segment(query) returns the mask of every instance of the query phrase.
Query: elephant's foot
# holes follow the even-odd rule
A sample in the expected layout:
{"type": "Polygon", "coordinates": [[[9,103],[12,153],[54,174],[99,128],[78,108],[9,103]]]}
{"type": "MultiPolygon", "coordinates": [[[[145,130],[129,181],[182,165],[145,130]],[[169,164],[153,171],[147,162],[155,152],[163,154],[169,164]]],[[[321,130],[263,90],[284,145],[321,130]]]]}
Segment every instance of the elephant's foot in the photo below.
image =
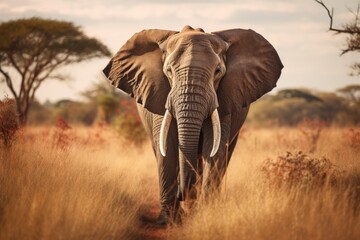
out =
{"type": "Polygon", "coordinates": [[[161,226],[165,226],[173,224],[181,224],[182,220],[182,219],[184,216],[184,210],[179,206],[171,211],[170,211],[162,209],[156,223],[161,226]]]}
{"type": "Polygon", "coordinates": [[[167,211],[162,210],[160,213],[160,214],[156,222],[156,224],[161,226],[165,226],[169,224],[169,217],[167,213],[165,212],[167,211]]]}

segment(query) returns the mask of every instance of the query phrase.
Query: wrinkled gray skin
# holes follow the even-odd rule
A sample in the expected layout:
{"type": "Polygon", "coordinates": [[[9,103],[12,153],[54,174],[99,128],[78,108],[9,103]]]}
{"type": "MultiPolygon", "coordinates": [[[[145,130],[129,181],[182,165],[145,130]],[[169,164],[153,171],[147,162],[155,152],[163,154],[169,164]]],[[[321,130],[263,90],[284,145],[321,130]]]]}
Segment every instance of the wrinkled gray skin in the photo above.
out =
{"type": "Polygon", "coordinates": [[[202,29],[195,29],[187,26],[180,32],[161,30],[145,30],[134,35],[119,51],[111,60],[103,72],[113,84],[136,99],[140,116],[151,139],[158,166],[161,205],[162,211],[160,217],[161,223],[166,223],[175,217],[179,207],[179,201],[196,198],[199,193],[195,191],[194,185],[200,185],[202,194],[206,197],[209,193],[218,189],[236,144],[239,132],[248,112],[250,103],[254,101],[273,88],[281,74],[282,64],[274,48],[260,35],[251,30],[235,29],[211,33],[204,33],[202,29]],[[221,131],[220,144],[215,156],[210,157],[214,142],[213,126],[211,116],[216,109],[219,114],[221,131]],[[160,130],[166,109],[172,117],[165,144],[165,157],[160,150],[160,130]]]}

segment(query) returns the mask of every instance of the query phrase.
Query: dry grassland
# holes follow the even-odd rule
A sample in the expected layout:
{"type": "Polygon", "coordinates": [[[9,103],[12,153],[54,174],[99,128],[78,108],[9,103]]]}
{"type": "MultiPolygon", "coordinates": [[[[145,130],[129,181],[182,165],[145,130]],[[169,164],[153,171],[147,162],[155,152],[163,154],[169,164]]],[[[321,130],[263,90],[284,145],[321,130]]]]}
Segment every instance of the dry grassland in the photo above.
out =
{"type": "Polygon", "coordinates": [[[156,162],[149,143],[140,148],[125,142],[106,128],[77,128],[64,131],[44,128],[30,128],[22,131],[10,149],[1,148],[0,161],[0,239],[143,239],[147,238],[184,239],[360,239],[360,144],[348,129],[325,128],[321,133],[314,154],[308,154],[309,158],[319,159],[323,157],[331,161],[338,174],[334,182],[326,182],[322,184],[294,185],[275,185],[270,182],[263,171],[265,159],[276,159],[287,152],[308,151],[313,147],[307,136],[297,129],[282,128],[270,129],[246,129],[241,136],[224,180],[221,194],[214,196],[210,202],[201,202],[184,220],[183,224],[169,227],[151,235],[147,234],[142,218],[145,212],[152,212],[147,208],[157,206],[158,199],[156,162]]]}

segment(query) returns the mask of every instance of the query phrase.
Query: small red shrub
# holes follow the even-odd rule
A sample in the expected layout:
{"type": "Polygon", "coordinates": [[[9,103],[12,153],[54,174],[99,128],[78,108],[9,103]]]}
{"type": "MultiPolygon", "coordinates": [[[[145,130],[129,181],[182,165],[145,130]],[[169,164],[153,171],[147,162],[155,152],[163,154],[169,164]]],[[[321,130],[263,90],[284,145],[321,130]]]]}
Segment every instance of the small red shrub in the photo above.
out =
{"type": "Polygon", "coordinates": [[[355,150],[360,150],[360,129],[356,129],[350,128],[344,135],[347,142],[349,146],[355,150]]]}
{"type": "Polygon", "coordinates": [[[65,149],[66,149],[75,138],[75,136],[68,131],[72,129],[71,128],[70,125],[65,121],[63,117],[59,116],[57,120],[57,122],[55,132],[53,138],[54,136],[54,146],[64,150],[65,149]]]}
{"type": "Polygon", "coordinates": [[[320,158],[316,158],[310,157],[305,154],[301,152],[292,153],[288,151],[285,155],[279,156],[275,160],[271,159],[266,159],[262,167],[262,171],[265,176],[266,181],[271,185],[280,186],[286,185],[287,186],[294,186],[305,185],[307,186],[315,184],[323,184],[329,181],[334,182],[342,174],[330,160],[324,157],[320,158]]]}
{"type": "Polygon", "coordinates": [[[71,129],[70,125],[66,122],[62,116],[59,116],[57,120],[56,128],[62,131],[65,131],[71,129]]]}
{"type": "Polygon", "coordinates": [[[6,148],[11,146],[12,142],[14,141],[15,135],[19,129],[20,127],[19,123],[18,114],[15,107],[15,101],[12,99],[8,99],[7,96],[4,100],[0,101],[0,138],[2,139],[3,143],[6,148]]]}

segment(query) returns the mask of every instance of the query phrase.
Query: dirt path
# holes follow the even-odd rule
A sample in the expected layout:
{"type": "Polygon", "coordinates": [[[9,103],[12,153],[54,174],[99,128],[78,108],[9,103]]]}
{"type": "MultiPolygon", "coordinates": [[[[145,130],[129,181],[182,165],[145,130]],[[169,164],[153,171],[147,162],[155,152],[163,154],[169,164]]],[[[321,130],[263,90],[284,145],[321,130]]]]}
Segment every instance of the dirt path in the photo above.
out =
{"type": "Polygon", "coordinates": [[[141,233],[140,234],[140,239],[149,240],[161,240],[166,239],[166,226],[160,226],[156,224],[156,221],[158,216],[160,212],[160,208],[158,202],[156,201],[152,201],[150,203],[146,204],[145,204],[141,207],[139,212],[140,214],[141,228],[143,229],[141,233]]]}

